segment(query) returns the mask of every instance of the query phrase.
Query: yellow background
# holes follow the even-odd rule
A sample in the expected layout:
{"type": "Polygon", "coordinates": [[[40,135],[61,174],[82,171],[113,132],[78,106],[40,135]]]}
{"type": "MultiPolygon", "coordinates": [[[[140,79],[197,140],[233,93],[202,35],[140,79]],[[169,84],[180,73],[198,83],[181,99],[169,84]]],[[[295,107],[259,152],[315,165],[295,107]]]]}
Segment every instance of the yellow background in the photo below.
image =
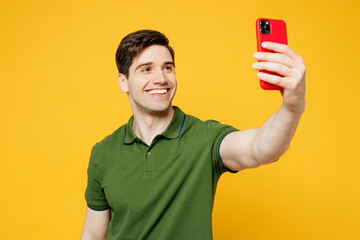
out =
{"type": "Polygon", "coordinates": [[[203,119],[215,119],[242,129],[257,128],[273,113],[278,110],[282,99],[278,92],[261,90],[255,71],[251,67],[256,46],[255,22],[258,17],[284,19],[287,23],[289,45],[306,60],[307,74],[306,109],[289,150],[277,163],[243,171],[234,175],[227,173],[220,179],[213,214],[214,239],[245,239],[249,240],[270,239],[360,239],[359,117],[360,89],[359,67],[360,1],[266,1],[262,0],[246,1],[227,0],[215,1],[93,1],[38,1],[0,1],[0,57],[1,103],[0,232],[0,239],[79,239],[82,228],[86,204],[84,197],[87,177],[86,173],[91,147],[97,142],[126,122],[132,114],[127,98],[118,87],[116,76],[115,52],[120,41],[126,34],[141,29],[156,29],[166,34],[175,50],[176,69],[179,89],[173,103],[187,113],[203,119]]]}

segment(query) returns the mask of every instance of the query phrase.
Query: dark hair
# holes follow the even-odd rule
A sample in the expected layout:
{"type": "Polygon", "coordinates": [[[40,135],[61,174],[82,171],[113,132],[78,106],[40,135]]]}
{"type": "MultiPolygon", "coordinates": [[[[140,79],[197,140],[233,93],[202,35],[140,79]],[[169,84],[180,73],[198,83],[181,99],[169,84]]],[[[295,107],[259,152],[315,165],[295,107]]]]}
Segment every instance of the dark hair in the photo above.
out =
{"type": "Polygon", "coordinates": [[[120,43],[116,53],[116,63],[119,73],[124,74],[128,79],[129,72],[129,68],[131,65],[134,58],[144,49],[152,45],[160,45],[165,46],[169,50],[172,57],[174,63],[174,50],[168,45],[169,41],[165,35],[157,31],[151,30],[141,30],[131,33],[124,37],[120,43]]]}

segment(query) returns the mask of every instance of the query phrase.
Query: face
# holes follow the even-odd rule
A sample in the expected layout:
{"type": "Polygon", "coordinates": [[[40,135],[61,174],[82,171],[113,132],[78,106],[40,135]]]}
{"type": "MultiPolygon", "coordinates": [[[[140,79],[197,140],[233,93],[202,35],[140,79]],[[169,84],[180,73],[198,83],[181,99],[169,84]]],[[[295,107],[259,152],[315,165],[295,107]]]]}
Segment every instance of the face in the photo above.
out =
{"type": "Polygon", "coordinates": [[[129,74],[127,79],[123,74],[119,74],[119,84],[122,91],[128,93],[130,104],[134,113],[144,112],[143,113],[160,115],[165,113],[170,110],[172,100],[176,92],[177,86],[174,65],[170,52],[166,47],[159,45],[151,45],[139,53],[134,59],[129,69],[129,74]]]}

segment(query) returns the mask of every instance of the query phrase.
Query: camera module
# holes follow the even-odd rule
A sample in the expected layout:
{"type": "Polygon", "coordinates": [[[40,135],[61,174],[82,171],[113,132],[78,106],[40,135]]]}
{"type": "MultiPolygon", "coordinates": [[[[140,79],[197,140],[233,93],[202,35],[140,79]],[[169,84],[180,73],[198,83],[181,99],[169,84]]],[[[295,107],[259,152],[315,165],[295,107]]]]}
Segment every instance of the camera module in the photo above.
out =
{"type": "Polygon", "coordinates": [[[270,34],[270,25],[269,21],[265,20],[261,20],[260,23],[260,32],[264,34],[270,34]]]}

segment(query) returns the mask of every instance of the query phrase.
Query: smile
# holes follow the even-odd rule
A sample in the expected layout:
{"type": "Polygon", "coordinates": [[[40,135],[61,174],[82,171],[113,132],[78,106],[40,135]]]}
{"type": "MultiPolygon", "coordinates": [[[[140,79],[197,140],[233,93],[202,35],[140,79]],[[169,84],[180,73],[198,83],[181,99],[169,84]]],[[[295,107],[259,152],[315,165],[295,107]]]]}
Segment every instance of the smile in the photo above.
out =
{"type": "Polygon", "coordinates": [[[167,93],[167,89],[155,89],[157,90],[152,90],[148,91],[148,93],[153,95],[156,94],[162,94],[167,93]]]}
{"type": "Polygon", "coordinates": [[[160,89],[152,89],[147,91],[147,93],[153,96],[163,96],[168,95],[166,94],[170,91],[168,90],[170,89],[164,88],[160,89]]]}

